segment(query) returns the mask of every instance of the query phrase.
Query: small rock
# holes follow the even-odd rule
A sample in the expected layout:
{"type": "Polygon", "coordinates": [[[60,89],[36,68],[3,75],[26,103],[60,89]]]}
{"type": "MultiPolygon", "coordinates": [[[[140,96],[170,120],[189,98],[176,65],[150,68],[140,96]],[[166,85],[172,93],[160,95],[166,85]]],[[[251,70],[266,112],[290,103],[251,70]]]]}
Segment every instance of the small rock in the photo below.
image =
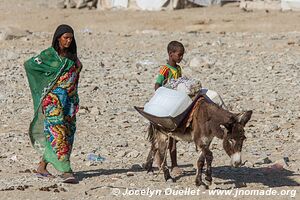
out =
{"type": "Polygon", "coordinates": [[[156,35],[160,35],[160,31],[156,30],[144,30],[140,33],[145,34],[156,35]]]}
{"type": "Polygon", "coordinates": [[[92,161],[87,161],[86,164],[86,166],[97,166],[97,163],[92,161]]]}
{"type": "Polygon", "coordinates": [[[255,165],[254,164],[248,161],[245,161],[244,166],[250,168],[251,168],[255,165]]]}
{"type": "Polygon", "coordinates": [[[289,137],[290,133],[288,130],[282,130],[280,134],[286,138],[289,137]]]}
{"type": "Polygon", "coordinates": [[[137,185],[133,183],[130,183],[129,186],[131,187],[135,187],[137,185]]]}
{"type": "Polygon", "coordinates": [[[270,116],[274,118],[279,118],[281,116],[277,113],[275,113],[270,116]]]}
{"type": "Polygon", "coordinates": [[[49,187],[43,187],[38,189],[41,191],[50,191],[49,187]]]}
{"type": "Polygon", "coordinates": [[[8,191],[15,190],[15,187],[13,186],[11,186],[5,189],[3,190],[8,191]]]}
{"type": "Polygon", "coordinates": [[[127,172],[126,175],[129,176],[134,176],[134,173],[132,172],[127,172]]]}
{"type": "Polygon", "coordinates": [[[60,190],[56,188],[56,189],[53,190],[53,192],[58,193],[60,192],[60,190]]]}
{"type": "Polygon", "coordinates": [[[279,128],[280,127],[276,124],[272,124],[268,126],[267,126],[265,130],[267,131],[265,132],[273,132],[278,130],[279,128]]]}
{"type": "Polygon", "coordinates": [[[286,156],[287,157],[283,157],[283,160],[286,162],[284,163],[288,163],[290,160],[288,159],[290,158],[286,156]]]}
{"type": "Polygon", "coordinates": [[[79,109],[78,114],[81,115],[87,114],[89,111],[85,109],[79,109]]]}
{"type": "Polygon", "coordinates": [[[94,115],[101,115],[101,113],[97,107],[92,107],[90,111],[91,114],[94,115]]]}
{"type": "Polygon", "coordinates": [[[127,154],[127,157],[137,158],[140,154],[138,151],[134,150],[130,152],[127,154]]]}
{"type": "Polygon", "coordinates": [[[126,156],[128,152],[124,151],[119,151],[116,156],[117,157],[119,158],[124,157],[126,156]]]}
{"type": "Polygon", "coordinates": [[[13,161],[18,161],[18,159],[16,155],[14,155],[9,159],[13,161]]]}
{"type": "Polygon", "coordinates": [[[140,170],[144,168],[139,164],[133,164],[131,167],[132,170],[140,170]]]}
{"type": "Polygon", "coordinates": [[[274,65],[269,65],[268,67],[267,65],[267,70],[270,71],[274,69],[274,65]]]}
{"type": "Polygon", "coordinates": [[[263,159],[263,164],[269,164],[273,162],[267,157],[263,159]]]}
{"type": "Polygon", "coordinates": [[[123,141],[119,143],[115,146],[118,147],[128,147],[128,142],[127,141],[123,141]]]}

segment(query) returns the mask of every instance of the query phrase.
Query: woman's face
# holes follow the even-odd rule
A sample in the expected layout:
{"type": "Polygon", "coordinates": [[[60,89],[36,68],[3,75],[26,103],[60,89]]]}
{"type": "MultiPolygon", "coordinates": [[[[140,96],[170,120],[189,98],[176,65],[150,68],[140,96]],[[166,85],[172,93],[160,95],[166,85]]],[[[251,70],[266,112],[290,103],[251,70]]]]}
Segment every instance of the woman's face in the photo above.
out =
{"type": "Polygon", "coordinates": [[[64,49],[69,48],[73,39],[73,34],[71,33],[65,33],[58,39],[59,43],[59,47],[62,49],[64,49]]]}

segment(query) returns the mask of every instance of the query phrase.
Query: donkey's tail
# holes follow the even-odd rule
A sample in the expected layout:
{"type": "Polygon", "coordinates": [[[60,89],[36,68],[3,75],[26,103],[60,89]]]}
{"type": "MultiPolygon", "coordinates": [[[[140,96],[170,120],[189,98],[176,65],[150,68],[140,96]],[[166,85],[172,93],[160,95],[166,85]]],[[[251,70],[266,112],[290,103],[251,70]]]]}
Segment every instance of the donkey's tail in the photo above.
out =
{"type": "Polygon", "coordinates": [[[151,123],[150,123],[148,127],[148,134],[147,138],[152,144],[154,142],[155,138],[155,134],[156,130],[154,125],[151,123]]]}

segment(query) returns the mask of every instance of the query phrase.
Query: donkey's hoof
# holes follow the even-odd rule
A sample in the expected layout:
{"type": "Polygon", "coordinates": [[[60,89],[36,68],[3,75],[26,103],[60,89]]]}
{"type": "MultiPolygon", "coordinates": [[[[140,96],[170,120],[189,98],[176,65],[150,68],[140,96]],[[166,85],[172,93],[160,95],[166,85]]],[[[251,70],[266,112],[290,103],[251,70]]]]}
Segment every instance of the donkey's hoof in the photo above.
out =
{"type": "Polygon", "coordinates": [[[150,168],[146,168],[144,169],[148,172],[146,173],[151,173],[152,172],[153,174],[154,170],[153,167],[148,167],[150,168]]]}
{"type": "Polygon", "coordinates": [[[205,177],[206,183],[206,184],[210,186],[212,183],[212,177],[205,177]]]}
{"type": "Polygon", "coordinates": [[[149,164],[148,163],[144,163],[143,162],[142,167],[147,170],[149,168],[149,164]]]}
{"type": "Polygon", "coordinates": [[[150,164],[146,163],[144,163],[145,164],[142,164],[143,169],[144,169],[148,172],[146,173],[153,172],[154,171],[152,166],[150,164]]]}
{"type": "Polygon", "coordinates": [[[195,181],[196,186],[199,186],[204,184],[201,180],[197,179],[195,181]]]}
{"type": "Polygon", "coordinates": [[[208,186],[204,184],[205,185],[202,185],[198,186],[202,189],[200,190],[205,190],[209,189],[209,186],[208,186]]]}
{"type": "Polygon", "coordinates": [[[208,189],[209,188],[203,181],[196,179],[195,184],[197,184],[195,185],[204,189],[208,189]]]}
{"type": "Polygon", "coordinates": [[[164,174],[164,178],[166,182],[175,182],[175,179],[169,174],[165,175],[164,174]]]}
{"type": "Polygon", "coordinates": [[[167,179],[166,182],[173,183],[177,181],[173,178],[171,177],[167,179]]]}
{"type": "Polygon", "coordinates": [[[147,169],[147,173],[154,173],[154,172],[153,168],[149,168],[151,169],[147,169]]]}

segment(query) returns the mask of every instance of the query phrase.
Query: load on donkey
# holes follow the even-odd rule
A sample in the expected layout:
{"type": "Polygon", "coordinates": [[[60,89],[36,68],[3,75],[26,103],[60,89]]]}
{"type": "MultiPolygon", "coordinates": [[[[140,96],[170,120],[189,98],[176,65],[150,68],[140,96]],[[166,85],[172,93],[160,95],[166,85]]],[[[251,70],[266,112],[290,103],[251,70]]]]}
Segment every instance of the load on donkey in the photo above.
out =
{"type": "MultiPolygon", "coordinates": [[[[175,179],[171,177],[166,161],[166,155],[170,137],[180,141],[194,142],[197,150],[200,150],[200,154],[197,162],[197,170],[195,182],[197,186],[207,186],[202,180],[202,173],[205,162],[206,162],[206,180],[210,185],[212,181],[212,170],[211,166],[213,158],[213,154],[209,149],[212,139],[216,137],[223,140],[223,147],[225,151],[231,159],[231,165],[235,167],[240,166],[242,162],[241,157],[243,142],[246,138],[244,128],[246,124],[250,119],[252,114],[251,110],[239,114],[235,114],[223,108],[224,106],[214,103],[210,97],[202,92],[206,90],[198,90],[197,94],[193,99],[192,103],[185,107],[184,111],[182,111],[182,104],[180,114],[175,116],[159,116],[155,115],[158,109],[154,109],[154,114],[147,112],[150,109],[145,109],[142,107],[135,107],[136,110],[143,116],[151,122],[148,132],[148,137],[151,143],[151,147],[145,166],[148,172],[153,171],[152,165],[156,152],[159,156],[159,165],[163,171],[165,180],[170,180],[175,181],[175,179]]],[[[157,90],[154,96],[150,101],[157,95],[162,95],[156,93],[163,93],[159,90],[157,90]]],[[[181,91],[174,90],[169,92],[177,93],[181,91]]],[[[160,90],[172,90],[166,88],[160,90]]],[[[185,95],[182,92],[177,95],[185,95]]],[[[182,103],[186,103],[183,99],[182,103]]],[[[157,106],[155,101],[154,106],[157,106]]]]}

